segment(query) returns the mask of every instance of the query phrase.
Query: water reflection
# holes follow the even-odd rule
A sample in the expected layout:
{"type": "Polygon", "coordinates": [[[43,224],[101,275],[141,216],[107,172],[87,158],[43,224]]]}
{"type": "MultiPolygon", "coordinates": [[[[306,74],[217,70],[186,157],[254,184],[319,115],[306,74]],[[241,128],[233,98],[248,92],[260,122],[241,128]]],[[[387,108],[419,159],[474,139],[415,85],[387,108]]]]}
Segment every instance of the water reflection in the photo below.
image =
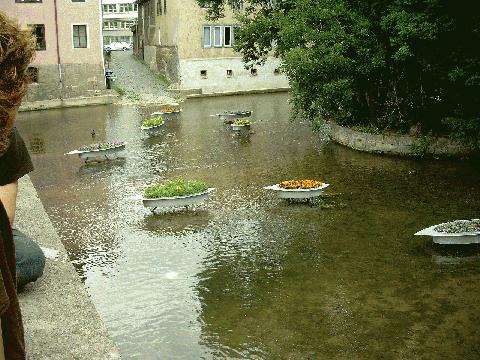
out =
{"type": "Polygon", "coordinates": [[[139,128],[144,115],[156,111],[155,107],[98,107],[21,114],[17,125],[26,139],[37,136],[45,142],[44,152],[33,154],[36,171],[31,177],[46,208],[109,331],[126,359],[204,359],[229,358],[250,359],[439,358],[474,358],[477,351],[480,276],[478,250],[446,252],[431,245],[431,239],[412,236],[419,229],[456,218],[475,218],[480,208],[480,165],[474,162],[415,160],[365,154],[331,144],[312,132],[308,124],[289,121],[286,94],[259,95],[193,99],[182,105],[183,111],[176,119],[166,119],[162,135],[145,138],[139,128]],[[128,200],[150,184],[178,178],[203,180],[217,189],[214,196],[196,211],[151,215],[139,201],[128,200]],[[324,199],[312,204],[288,204],[262,188],[291,178],[314,178],[331,183],[324,199]],[[127,140],[124,162],[83,167],[80,159],[62,155],[90,141],[92,128],[98,141],[127,140]],[[251,132],[236,134],[213,114],[237,108],[253,109],[251,132]]]}
{"type": "Polygon", "coordinates": [[[118,157],[113,159],[98,161],[90,161],[80,166],[78,172],[83,175],[86,174],[93,174],[101,172],[108,172],[117,167],[123,167],[127,159],[123,157],[118,157]]]}
{"type": "Polygon", "coordinates": [[[196,207],[198,208],[185,211],[183,208],[179,209],[168,209],[161,213],[150,214],[145,216],[142,221],[142,229],[153,234],[161,234],[159,235],[169,234],[181,236],[187,233],[198,232],[205,229],[209,223],[209,222],[213,220],[213,215],[205,208],[196,207]]]}

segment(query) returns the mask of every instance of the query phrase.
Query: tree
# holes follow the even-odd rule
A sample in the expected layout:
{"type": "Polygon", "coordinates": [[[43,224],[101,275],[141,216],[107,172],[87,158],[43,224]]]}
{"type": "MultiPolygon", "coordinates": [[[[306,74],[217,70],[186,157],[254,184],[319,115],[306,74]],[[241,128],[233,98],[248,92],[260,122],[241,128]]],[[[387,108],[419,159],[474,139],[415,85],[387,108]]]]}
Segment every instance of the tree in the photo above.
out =
{"type": "MultiPolygon", "coordinates": [[[[282,60],[283,69],[290,82],[295,115],[300,111],[312,121],[332,120],[341,124],[374,127],[406,132],[413,126],[425,133],[447,133],[476,147],[480,147],[480,50],[480,14],[474,11],[474,1],[453,2],[445,0],[249,0],[242,15],[238,16],[241,26],[236,35],[236,49],[243,54],[243,60],[248,64],[263,62],[271,52],[282,60]]],[[[209,7],[208,18],[213,19],[223,16],[224,6],[236,0],[196,0],[200,5],[209,7]]]]}

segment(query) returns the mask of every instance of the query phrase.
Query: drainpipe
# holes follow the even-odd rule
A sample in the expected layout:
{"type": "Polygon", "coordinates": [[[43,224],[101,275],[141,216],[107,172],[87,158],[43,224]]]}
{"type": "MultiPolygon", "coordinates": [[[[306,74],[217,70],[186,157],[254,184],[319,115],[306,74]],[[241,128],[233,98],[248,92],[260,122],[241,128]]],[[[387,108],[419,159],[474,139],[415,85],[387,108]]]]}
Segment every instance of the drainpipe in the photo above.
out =
{"type": "Polygon", "coordinates": [[[58,21],[57,0],[54,0],[54,12],[55,26],[56,38],[57,58],[58,70],[59,74],[60,88],[60,100],[63,100],[64,85],[61,65],[61,61],[59,45],[59,36],[58,21]]]}

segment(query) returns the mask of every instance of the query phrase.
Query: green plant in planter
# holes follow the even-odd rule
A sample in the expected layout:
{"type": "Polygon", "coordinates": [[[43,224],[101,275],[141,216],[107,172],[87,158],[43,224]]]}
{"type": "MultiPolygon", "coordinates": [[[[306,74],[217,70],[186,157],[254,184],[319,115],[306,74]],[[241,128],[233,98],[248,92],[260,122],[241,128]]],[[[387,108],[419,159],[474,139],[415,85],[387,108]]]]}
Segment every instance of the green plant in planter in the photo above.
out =
{"type": "Polygon", "coordinates": [[[181,179],[176,180],[168,181],[163,184],[158,184],[147,187],[144,192],[144,197],[152,199],[156,198],[167,197],[184,196],[191,195],[204,192],[208,190],[208,187],[206,183],[201,181],[188,181],[181,179]]]}
{"type": "Polygon", "coordinates": [[[246,118],[240,118],[242,119],[238,119],[233,122],[233,125],[250,125],[250,120],[246,118]]]}
{"type": "Polygon", "coordinates": [[[143,120],[142,126],[146,127],[150,127],[162,125],[164,122],[163,118],[160,116],[158,117],[156,117],[148,119],[143,120]]]}
{"type": "Polygon", "coordinates": [[[78,147],[78,151],[89,151],[102,150],[106,150],[112,148],[120,147],[125,145],[125,142],[114,141],[112,142],[97,143],[86,145],[84,145],[79,148],[78,147]]]}

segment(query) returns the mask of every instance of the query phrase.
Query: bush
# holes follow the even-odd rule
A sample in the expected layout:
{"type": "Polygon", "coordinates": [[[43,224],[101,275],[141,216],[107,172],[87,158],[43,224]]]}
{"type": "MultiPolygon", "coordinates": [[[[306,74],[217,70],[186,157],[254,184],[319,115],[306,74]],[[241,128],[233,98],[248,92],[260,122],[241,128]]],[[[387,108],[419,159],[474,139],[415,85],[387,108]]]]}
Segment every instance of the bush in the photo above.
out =
{"type": "Polygon", "coordinates": [[[144,197],[147,198],[173,197],[178,196],[185,196],[204,192],[208,190],[208,186],[205,182],[197,181],[187,181],[180,179],[176,180],[170,181],[160,185],[154,185],[146,188],[144,193],[144,197]]]}
{"type": "MultiPolygon", "coordinates": [[[[235,49],[243,53],[243,59],[249,66],[264,62],[267,56],[273,54],[282,60],[282,70],[289,79],[293,104],[293,118],[299,112],[312,121],[332,120],[347,126],[368,126],[407,133],[412,126],[417,126],[425,135],[432,131],[434,136],[448,131],[457,139],[478,147],[480,95],[480,14],[466,4],[461,6],[449,0],[376,1],[346,0],[248,0],[243,15],[239,16],[240,27],[235,34],[235,49]]],[[[235,0],[197,0],[198,4],[208,5],[208,18],[222,17],[225,4],[235,0]]]]}
{"type": "Polygon", "coordinates": [[[143,120],[142,125],[142,126],[146,127],[150,127],[162,125],[164,122],[163,118],[160,116],[158,117],[156,117],[148,119],[143,120]]]}

